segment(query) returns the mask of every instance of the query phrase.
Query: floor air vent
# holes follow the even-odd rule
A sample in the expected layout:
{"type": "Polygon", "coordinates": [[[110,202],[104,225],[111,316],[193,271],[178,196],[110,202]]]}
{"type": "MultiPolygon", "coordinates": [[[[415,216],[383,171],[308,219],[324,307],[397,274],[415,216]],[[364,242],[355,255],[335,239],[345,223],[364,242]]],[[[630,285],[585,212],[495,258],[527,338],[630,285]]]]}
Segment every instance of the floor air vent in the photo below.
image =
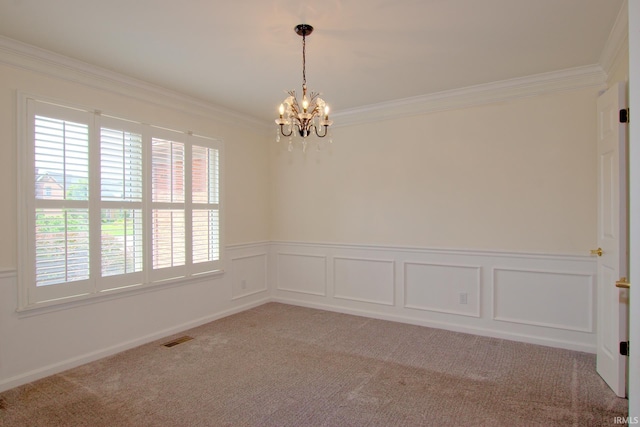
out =
{"type": "Polygon", "coordinates": [[[185,336],[181,337],[171,341],[164,344],[163,345],[163,346],[168,347],[172,347],[185,342],[193,339],[192,337],[188,336],[185,336]]]}

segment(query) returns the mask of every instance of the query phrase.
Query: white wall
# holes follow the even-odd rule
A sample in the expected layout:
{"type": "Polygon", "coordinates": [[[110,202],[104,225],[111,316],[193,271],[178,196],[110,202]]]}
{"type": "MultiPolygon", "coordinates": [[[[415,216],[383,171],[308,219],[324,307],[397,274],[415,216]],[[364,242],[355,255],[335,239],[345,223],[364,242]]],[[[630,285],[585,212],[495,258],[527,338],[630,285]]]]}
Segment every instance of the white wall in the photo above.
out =
{"type": "Polygon", "coordinates": [[[434,248],[496,250],[585,254],[596,242],[595,101],[599,90],[598,86],[567,92],[561,92],[497,103],[334,129],[333,144],[327,151],[291,154],[275,143],[272,149],[272,240],[411,246],[434,248]]]}
{"type": "Polygon", "coordinates": [[[625,79],[626,48],[621,48],[610,62],[610,72],[587,82],[581,72],[558,84],[567,75],[533,77],[525,82],[508,82],[491,86],[487,93],[472,87],[467,101],[435,99],[445,105],[412,110],[414,104],[397,106],[404,114],[361,112],[379,119],[367,122],[349,117],[350,124],[333,130],[333,144],[323,151],[287,152],[285,140],[271,149],[271,189],[272,199],[270,273],[274,299],[278,301],[595,353],[596,335],[595,259],[588,254],[596,243],[597,190],[596,184],[596,98],[607,85],[625,79]],[[450,108],[455,102],[466,106],[450,108]]]}
{"type": "Polygon", "coordinates": [[[269,298],[266,266],[268,230],[268,154],[264,129],[250,130],[234,124],[234,116],[193,100],[83,64],[0,40],[0,144],[3,154],[0,158],[0,253],[0,391],[197,325],[264,302],[269,298]],[[17,90],[109,112],[126,118],[223,139],[225,147],[225,238],[227,254],[224,274],[207,280],[195,280],[179,286],[164,286],[145,292],[133,292],[82,303],[72,303],[54,308],[17,313],[17,239],[16,94],[17,90]]]}
{"type": "Polygon", "coordinates": [[[271,149],[272,233],[270,280],[274,298],[278,301],[595,353],[595,260],[587,254],[596,242],[596,97],[604,85],[604,76],[601,83],[571,90],[563,90],[455,109],[335,128],[332,145],[323,151],[287,152],[285,141],[271,149]]]}

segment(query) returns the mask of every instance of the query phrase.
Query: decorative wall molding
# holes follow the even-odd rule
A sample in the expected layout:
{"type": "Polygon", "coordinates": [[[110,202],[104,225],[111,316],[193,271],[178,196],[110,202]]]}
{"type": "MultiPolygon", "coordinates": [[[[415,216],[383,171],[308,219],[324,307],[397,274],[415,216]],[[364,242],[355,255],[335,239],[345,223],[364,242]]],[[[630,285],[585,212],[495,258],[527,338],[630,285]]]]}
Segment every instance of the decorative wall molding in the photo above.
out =
{"type": "Polygon", "coordinates": [[[271,243],[268,241],[258,241],[254,242],[250,242],[231,244],[226,245],[226,249],[230,251],[244,250],[248,249],[255,248],[263,249],[271,243]]]}
{"type": "Polygon", "coordinates": [[[0,279],[16,278],[17,276],[17,271],[12,269],[0,269],[0,279]]]}
{"type": "Polygon", "coordinates": [[[276,286],[277,290],[325,297],[327,294],[327,256],[323,255],[300,253],[277,252],[276,259],[276,286]]]}
{"type": "Polygon", "coordinates": [[[269,249],[277,260],[277,274],[270,274],[271,300],[280,302],[383,319],[594,353],[597,339],[594,330],[596,260],[586,255],[526,253],[499,251],[466,250],[299,242],[272,242],[269,249]],[[314,275],[324,275],[325,262],[328,266],[326,278],[317,279],[328,292],[307,292],[307,285],[294,283],[312,280],[314,275]],[[320,260],[315,267],[309,267],[309,259],[320,260]]]}
{"type": "Polygon", "coordinates": [[[6,37],[0,36],[0,63],[40,73],[55,78],[102,90],[142,101],[165,108],[174,109],[178,108],[188,114],[215,120],[226,124],[249,129],[262,129],[266,131],[271,128],[263,120],[249,117],[241,113],[140,80],[24,43],[6,37]]]}
{"type": "Polygon", "coordinates": [[[271,246],[282,246],[298,248],[305,248],[308,250],[317,250],[324,254],[328,251],[335,249],[359,251],[364,250],[368,251],[414,253],[419,254],[439,254],[465,256],[491,256],[509,258],[536,259],[541,260],[559,260],[574,261],[595,260],[592,256],[585,255],[582,253],[561,253],[494,250],[455,248],[422,247],[414,246],[385,245],[369,244],[341,243],[317,242],[284,241],[271,241],[267,243],[271,246]]]}
{"type": "Polygon", "coordinates": [[[230,261],[231,263],[231,278],[232,300],[242,298],[259,293],[268,292],[268,255],[266,251],[261,253],[252,253],[245,255],[232,257],[230,261]]]}
{"type": "Polygon", "coordinates": [[[491,285],[493,298],[492,311],[492,316],[495,320],[561,329],[572,331],[594,333],[595,301],[595,274],[566,271],[552,271],[512,268],[494,268],[492,274],[492,281],[491,285]],[[555,298],[548,298],[551,294],[555,298]]]}
{"type": "Polygon", "coordinates": [[[333,260],[333,271],[334,291],[333,296],[337,298],[391,306],[395,305],[394,291],[395,285],[395,264],[393,260],[385,260],[373,258],[339,257],[335,256],[333,260]]]}
{"type": "Polygon", "coordinates": [[[404,308],[453,314],[480,318],[481,313],[480,307],[481,301],[482,266],[478,266],[420,262],[404,262],[404,308]],[[463,298],[464,304],[460,303],[463,298]]]}
{"type": "Polygon", "coordinates": [[[442,111],[451,110],[545,94],[574,90],[590,87],[597,88],[604,88],[606,83],[606,74],[599,64],[573,68],[467,87],[407,98],[335,112],[333,116],[336,123],[334,127],[346,126],[442,111]]]}

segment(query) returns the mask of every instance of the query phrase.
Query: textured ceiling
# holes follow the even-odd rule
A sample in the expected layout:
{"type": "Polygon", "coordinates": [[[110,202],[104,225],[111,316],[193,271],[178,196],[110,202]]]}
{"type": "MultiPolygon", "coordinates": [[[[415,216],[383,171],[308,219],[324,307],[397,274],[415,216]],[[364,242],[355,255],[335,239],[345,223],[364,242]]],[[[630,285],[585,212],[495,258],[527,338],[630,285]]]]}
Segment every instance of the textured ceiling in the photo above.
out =
{"type": "Polygon", "coordinates": [[[0,0],[0,35],[26,43],[155,84],[266,121],[272,120],[287,88],[300,91],[302,75],[301,38],[292,30],[297,23],[308,23],[316,28],[307,39],[307,81],[309,89],[321,92],[334,113],[388,101],[569,68],[597,64],[623,2],[619,0],[330,0],[319,1],[269,0],[216,1],[192,0],[0,0]]]}

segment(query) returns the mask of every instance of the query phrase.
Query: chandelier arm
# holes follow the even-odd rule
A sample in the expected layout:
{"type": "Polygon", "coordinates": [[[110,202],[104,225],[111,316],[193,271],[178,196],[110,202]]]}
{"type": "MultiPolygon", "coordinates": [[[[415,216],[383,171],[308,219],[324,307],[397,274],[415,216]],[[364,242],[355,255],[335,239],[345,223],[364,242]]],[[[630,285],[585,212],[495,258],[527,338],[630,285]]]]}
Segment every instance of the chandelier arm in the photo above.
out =
{"type": "Polygon", "coordinates": [[[324,125],[320,127],[324,127],[324,134],[321,135],[318,130],[318,129],[314,124],[314,130],[316,134],[316,136],[320,138],[324,138],[328,133],[328,125],[324,125]]]}
{"type": "Polygon", "coordinates": [[[293,126],[291,126],[290,131],[288,134],[285,134],[284,131],[284,124],[280,124],[280,131],[283,136],[288,137],[292,135],[293,133],[293,126]]]}

